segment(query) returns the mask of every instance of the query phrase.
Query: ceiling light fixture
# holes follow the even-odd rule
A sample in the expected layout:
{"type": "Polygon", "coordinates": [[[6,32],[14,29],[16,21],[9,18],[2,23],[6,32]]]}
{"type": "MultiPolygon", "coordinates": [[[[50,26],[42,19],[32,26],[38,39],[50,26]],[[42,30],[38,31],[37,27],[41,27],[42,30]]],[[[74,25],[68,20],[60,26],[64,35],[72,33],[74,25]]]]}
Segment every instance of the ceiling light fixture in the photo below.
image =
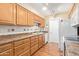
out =
{"type": "Polygon", "coordinates": [[[45,3],[44,5],[43,3],[43,8],[41,9],[46,10],[47,10],[48,4],[49,3],[45,3]]]}
{"type": "Polygon", "coordinates": [[[45,6],[44,5],[43,10],[47,10],[47,7],[45,6]]]}

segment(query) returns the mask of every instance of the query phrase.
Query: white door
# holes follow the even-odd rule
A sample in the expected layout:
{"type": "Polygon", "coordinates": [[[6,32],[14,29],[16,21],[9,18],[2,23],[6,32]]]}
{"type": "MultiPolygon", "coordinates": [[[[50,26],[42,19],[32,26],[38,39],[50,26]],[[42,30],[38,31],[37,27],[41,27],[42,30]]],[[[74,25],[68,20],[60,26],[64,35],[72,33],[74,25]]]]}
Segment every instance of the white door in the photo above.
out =
{"type": "Polygon", "coordinates": [[[51,19],[50,21],[49,19],[49,42],[54,42],[59,43],[59,20],[55,20],[51,19]]]}

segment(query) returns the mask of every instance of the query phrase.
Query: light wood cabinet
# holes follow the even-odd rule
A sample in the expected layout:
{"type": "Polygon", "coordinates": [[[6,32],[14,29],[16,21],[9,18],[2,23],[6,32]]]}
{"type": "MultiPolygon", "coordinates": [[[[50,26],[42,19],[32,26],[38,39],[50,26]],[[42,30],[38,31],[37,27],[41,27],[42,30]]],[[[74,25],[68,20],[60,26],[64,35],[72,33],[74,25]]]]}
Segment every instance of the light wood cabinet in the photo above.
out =
{"type": "Polygon", "coordinates": [[[40,27],[44,28],[45,26],[45,20],[42,18],[36,15],[33,17],[35,17],[35,21],[38,21],[40,23],[40,27]]]}
{"type": "Polygon", "coordinates": [[[26,9],[19,5],[17,5],[17,25],[26,25],[27,23],[27,13],[26,9]]]}
{"type": "Polygon", "coordinates": [[[12,25],[10,24],[15,25],[16,23],[16,4],[4,3],[0,3],[0,24],[5,24],[12,25]]]}
{"type": "Polygon", "coordinates": [[[7,44],[0,45],[0,56],[12,56],[13,54],[13,46],[12,41],[11,43],[7,43],[7,44]]]}
{"type": "Polygon", "coordinates": [[[30,50],[26,50],[25,52],[19,55],[20,56],[30,56],[30,52],[29,54],[30,50]]]}
{"type": "Polygon", "coordinates": [[[35,21],[36,21],[40,22],[39,17],[36,15],[34,15],[35,21]]]}
{"type": "Polygon", "coordinates": [[[31,47],[31,55],[33,55],[38,49],[38,45],[33,45],[35,46],[31,47]]]}
{"type": "Polygon", "coordinates": [[[40,19],[40,27],[44,28],[45,26],[45,20],[41,18],[40,19]]]}
{"type": "Polygon", "coordinates": [[[0,56],[29,56],[34,54],[38,49],[42,47],[45,43],[44,35],[41,34],[41,35],[34,36],[23,39],[16,40],[9,43],[4,44],[0,45],[0,56]]]}
{"type": "Polygon", "coordinates": [[[39,35],[39,38],[38,45],[40,49],[45,43],[45,40],[44,35],[39,35]]]}
{"type": "Polygon", "coordinates": [[[16,47],[20,45],[24,44],[25,40],[23,39],[19,40],[14,42],[14,46],[16,47]]]}
{"type": "Polygon", "coordinates": [[[28,38],[24,39],[22,39],[18,41],[15,41],[14,44],[14,55],[17,56],[24,56],[22,55],[26,56],[24,55],[28,56],[29,55],[30,57],[30,39],[28,38]]]}
{"type": "Polygon", "coordinates": [[[28,11],[28,26],[33,26],[34,24],[34,16],[32,12],[28,11]]]}
{"type": "Polygon", "coordinates": [[[13,56],[13,50],[10,49],[10,50],[5,51],[1,53],[0,52],[0,56],[13,56]]]}
{"type": "Polygon", "coordinates": [[[1,4],[0,2],[0,24],[2,24],[7,25],[5,24],[10,25],[22,25],[33,26],[35,21],[38,21],[41,25],[41,27],[44,27],[44,23],[43,19],[32,12],[17,4],[11,3],[3,3],[1,4]],[[40,18],[41,18],[41,19],[40,20],[40,18]]]}
{"type": "Polygon", "coordinates": [[[23,45],[20,45],[16,47],[14,47],[14,51],[15,53],[14,52],[15,56],[18,56],[24,52],[25,52],[25,44],[21,44],[23,45]]]}
{"type": "Polygon", "coordinates": [[[36,36],[32,37],[31,38],[31,55],[35,53],[38,49],[38,38],[37,40],[36,36]]]}

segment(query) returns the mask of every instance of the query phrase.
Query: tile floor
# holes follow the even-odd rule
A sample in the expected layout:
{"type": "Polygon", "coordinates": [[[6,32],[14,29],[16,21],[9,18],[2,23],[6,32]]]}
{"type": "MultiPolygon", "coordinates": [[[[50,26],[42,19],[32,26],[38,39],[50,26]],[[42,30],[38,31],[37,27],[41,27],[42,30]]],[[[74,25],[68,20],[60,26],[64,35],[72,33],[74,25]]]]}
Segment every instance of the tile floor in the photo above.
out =
{"type": "Polygon", "coordinates": [[[33,56],[61,56],[63,54],[59,51],[57,43],[49,43],[47,44],[37,51],[33,56]]]}

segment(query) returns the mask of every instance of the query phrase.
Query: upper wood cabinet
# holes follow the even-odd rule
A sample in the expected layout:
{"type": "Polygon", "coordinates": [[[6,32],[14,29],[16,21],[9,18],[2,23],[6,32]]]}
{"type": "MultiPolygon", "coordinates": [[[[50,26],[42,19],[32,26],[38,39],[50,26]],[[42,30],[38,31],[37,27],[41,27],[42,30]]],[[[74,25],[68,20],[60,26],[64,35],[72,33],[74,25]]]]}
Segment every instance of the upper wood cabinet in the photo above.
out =
{"type": "Polygon", "coordinates": [[[0,3],[0,24],[2,24],[7,25],[5,24],[10,25],[21,25],[34,26],[34,22],[37,21],[41,24],[41,27],[44,27],[44,22],[41,17],[40,17],[28,10],[21,6],[17,4],[12,3],[14,4],[10,3],[0,3]]]}
{"type": "Polygon", "coordinates": [[[19,5],[17,5],[17,24],[20,25],[26,25],[27,23],[27,10],[21,6],[19,5]]]}
{"type": "Polygon", "coordinates": [[[35,21],[38,21],[40,23],[40,27],[44,28],[45,27],[45,23],[44,19],[36,15],[33,17],[35,17],[35,21]]]}
{"type": "Polygon", "coordinates": [[[35,21],[38,21],[38,16],[36,15],[34,15],[35,21]]]}
{"type": "Polygon", "coordinates": [[[34,14],[32,12],[28,11],[28,26],[33,26],[34,24],[34,14]]]}
{"type": "Polygon", "coordinates": [[[0,3],[0,24],[16,24],[16,4],[4,3],[0,3]]]}
{"type": "Polygon", "coordinates": [[[41,27],[44,28],[45,26],[45,22],[43,18],[41,21],[41,27]]]}
{"type": "Polygon", "coordinates": [[[45,20],[41,18],[39,18],[40,22],[40,27],[44,28],[45,26],[45,20]]]}

